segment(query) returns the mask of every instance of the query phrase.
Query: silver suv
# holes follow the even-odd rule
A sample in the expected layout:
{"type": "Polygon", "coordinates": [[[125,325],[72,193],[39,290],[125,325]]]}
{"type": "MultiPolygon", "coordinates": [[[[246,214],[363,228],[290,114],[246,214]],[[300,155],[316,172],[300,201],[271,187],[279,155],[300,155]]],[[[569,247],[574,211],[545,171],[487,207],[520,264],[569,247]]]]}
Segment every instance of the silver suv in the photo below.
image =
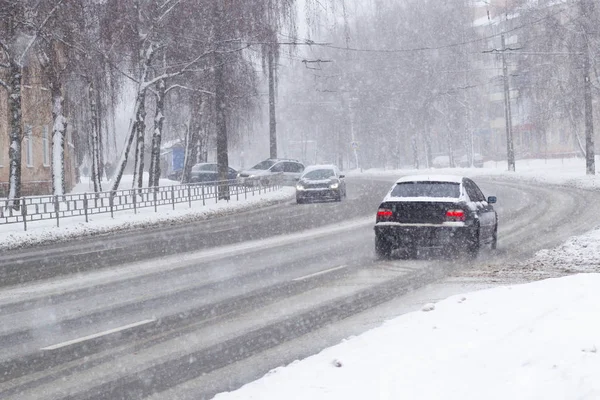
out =
{"type": "Polygon", "coordinates": [[[252,185],[260,183],[263,184],[268,184],[274,182],[275,179],[280,179],[283,185],[294,186],[300,177],[305,168],[304,164],[296,160],[288,159],[268,159],[259,163],[250,169],[242,171],[238,174],[238,177],[242,183],[252,185]]]}

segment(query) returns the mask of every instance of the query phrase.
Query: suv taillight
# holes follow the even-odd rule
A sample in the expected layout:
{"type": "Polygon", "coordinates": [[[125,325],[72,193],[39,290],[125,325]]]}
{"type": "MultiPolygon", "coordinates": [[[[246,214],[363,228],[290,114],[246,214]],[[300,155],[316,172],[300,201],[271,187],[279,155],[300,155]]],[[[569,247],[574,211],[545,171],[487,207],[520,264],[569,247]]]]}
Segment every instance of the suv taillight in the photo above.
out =
{"type": "Polygon", "coordinates": [[[454,209],[446,211],[446,220],[449,221],[465,221],[466,217],[465,212],[464,210],[454,209]]]}
{"type": "Polygon", "coordinates": [[[377,216],[376,220],[377,222],[388,221],[392,219],[393,215],[393,214],[392,210],[381,208],[377,211],[377,216]]]}

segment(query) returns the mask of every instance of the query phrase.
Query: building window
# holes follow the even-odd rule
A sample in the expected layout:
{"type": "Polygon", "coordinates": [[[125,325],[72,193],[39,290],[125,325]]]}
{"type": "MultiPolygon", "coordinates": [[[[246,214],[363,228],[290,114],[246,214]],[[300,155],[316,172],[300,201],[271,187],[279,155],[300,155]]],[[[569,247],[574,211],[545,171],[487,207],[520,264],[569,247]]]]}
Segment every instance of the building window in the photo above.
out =
{"type": "Polygon", "coordinates": [[[43,165],[46,167],[50,166],[50,154],[49,137],[48,126],[44,126],[43,129],[42,139],[43,153],[43,165]]]}
{"type": "Polygon", "coordinates": [[[27,167],[33,167],[33,146],[32,127],[30,126],[26,126],[25,129],[24,141],[25,159],[27,167]]]}

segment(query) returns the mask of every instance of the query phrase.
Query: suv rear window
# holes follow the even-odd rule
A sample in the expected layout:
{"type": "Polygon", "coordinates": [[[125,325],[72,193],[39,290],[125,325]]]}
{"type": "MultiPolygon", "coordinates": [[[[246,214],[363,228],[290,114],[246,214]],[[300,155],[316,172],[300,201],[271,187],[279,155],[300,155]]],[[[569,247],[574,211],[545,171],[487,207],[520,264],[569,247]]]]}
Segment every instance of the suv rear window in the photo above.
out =
{"type": "Polygon", "coordinates": [[[265,160],[254,166],[252,169],[259,170],[266,170],[268,169],[276,163],[276,161],[269,160],[265,160]]]}
{"type": "Polygon", "coordinates": [[[456,198],[460,197],[460,183],[444,182],[403,182],[397,184],[391,192],[391,197],[429,197],[452,198],[456,198]]]}

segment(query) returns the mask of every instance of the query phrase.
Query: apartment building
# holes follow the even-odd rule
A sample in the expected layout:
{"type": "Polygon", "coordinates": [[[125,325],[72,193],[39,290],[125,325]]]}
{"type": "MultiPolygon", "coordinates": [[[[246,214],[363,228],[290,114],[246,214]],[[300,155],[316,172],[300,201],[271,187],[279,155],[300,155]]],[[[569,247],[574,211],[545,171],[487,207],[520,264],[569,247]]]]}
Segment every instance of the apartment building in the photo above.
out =
{"type": "MultiPolygon", "coordinates": [[[[21,192],[22,196],[48,194],[52,193],[52,177],[51,173],[52,155],[52,105],[50,92],[43,76],[40,65],[35,57],[30,57],[26,60],[22,80],[22,112],[23,134],[21,145],[21,164],[22,188],[21,192]]],[[[8,191],[9,171],[9,117],[8,92],[0,86],[0,197],[5,197],[8,191]]],[[[76,183],[73,146],[71,138],[71,133],[69,130],[65,146],[65,177],[66,189],[70,190],[76,183]]],[[[0,76],[6,79],[6,71],[0,69],[0,76]]]]}

